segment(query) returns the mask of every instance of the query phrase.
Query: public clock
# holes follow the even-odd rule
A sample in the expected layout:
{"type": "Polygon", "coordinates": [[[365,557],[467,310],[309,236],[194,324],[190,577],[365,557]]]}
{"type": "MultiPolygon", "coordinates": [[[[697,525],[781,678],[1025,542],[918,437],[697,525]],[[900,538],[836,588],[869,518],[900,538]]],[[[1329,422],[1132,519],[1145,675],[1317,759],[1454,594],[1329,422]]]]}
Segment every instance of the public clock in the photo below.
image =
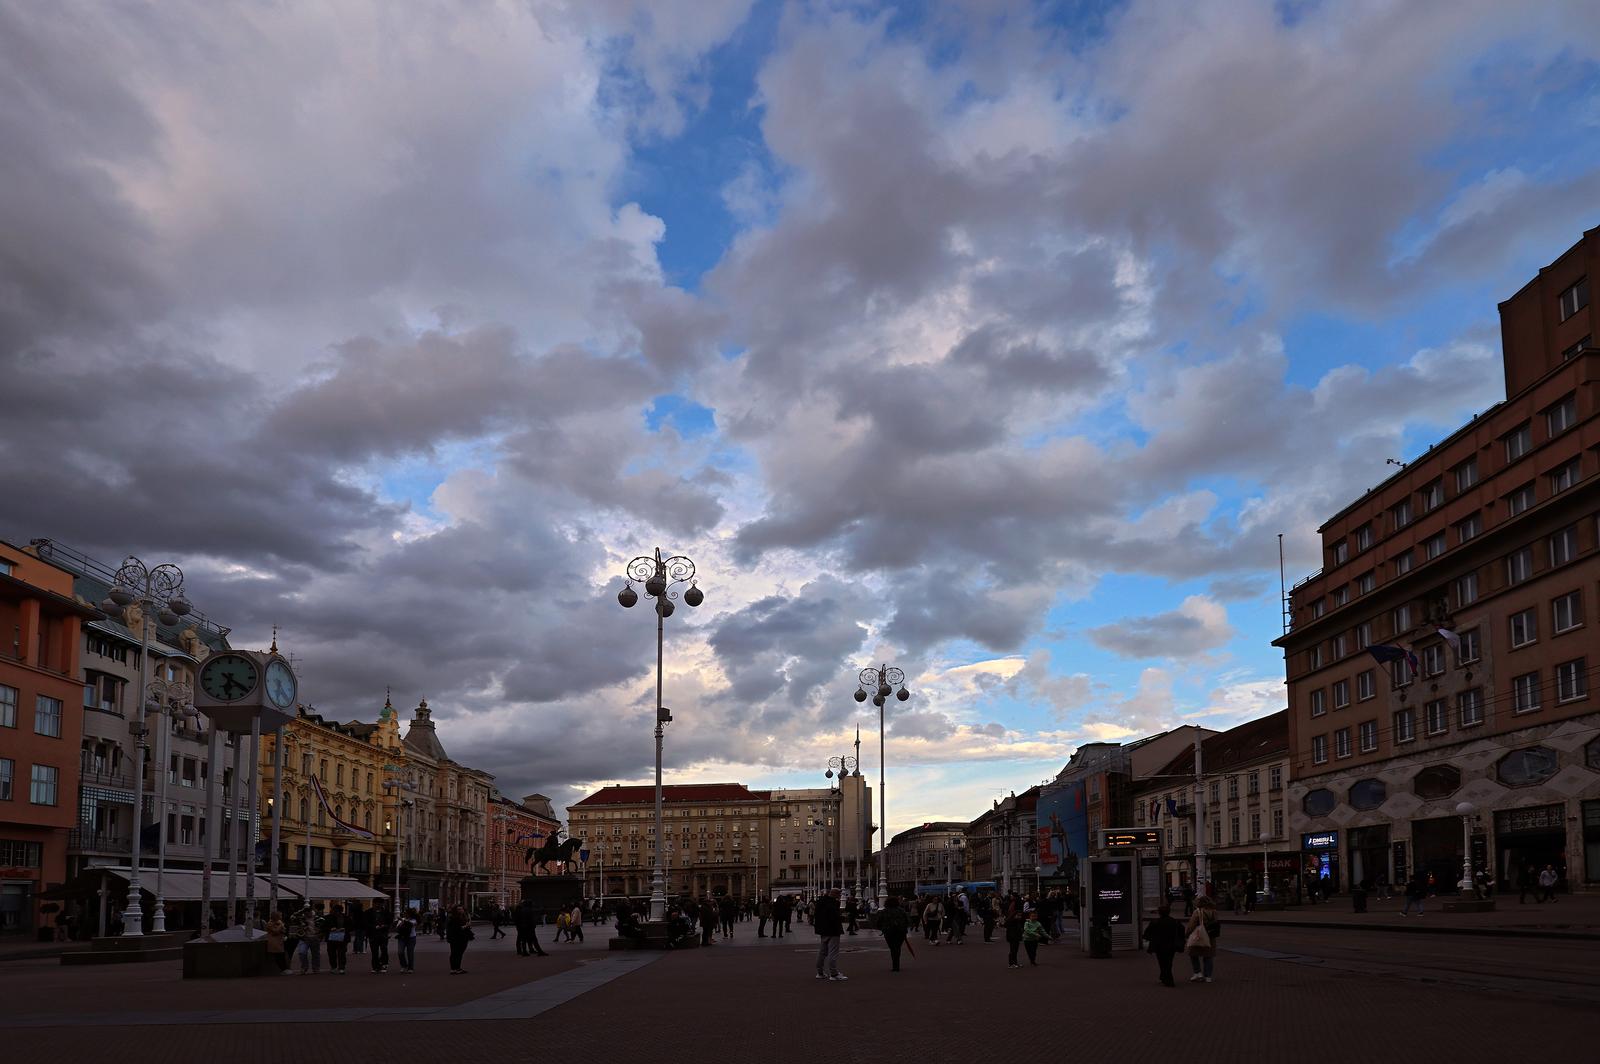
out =
{"type": "Polygon", "coordinates": [[[265,689],[268,700],[279,709],[288,710],[294,706],[297,692],[297,681],[293,672],[286,662],[280,659],[272,659],[265,668],[265,689]]]}
{"type": "Polygon", "coordinates": [[[260,671],[255,661],[245,655],[234,653],[225,653],[208,658],[201,667],[199,680],[201,688],[208,696],[220,702],[235,702],[245,698],[255,690],[260,680],[260,671]]]}

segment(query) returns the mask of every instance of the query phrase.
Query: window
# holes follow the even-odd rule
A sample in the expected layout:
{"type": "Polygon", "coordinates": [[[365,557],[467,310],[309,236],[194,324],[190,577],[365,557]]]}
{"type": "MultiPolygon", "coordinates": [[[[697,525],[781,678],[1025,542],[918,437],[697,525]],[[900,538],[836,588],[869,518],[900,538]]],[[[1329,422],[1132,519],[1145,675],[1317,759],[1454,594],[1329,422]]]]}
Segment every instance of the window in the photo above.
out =
{"type": "Polygon", "coordinates": [[[1375,697],[1376,686],[1374,670],[1368,669],[1358,674],[1356,678],[1357,686],[1357,697],[1361,702],[1375,697]]]}
{"type": "Polygon", "coordinates": [[[1341,728],[1336,730],[1334,734],[1335,744],[1335,756],[1339,758],[1347,758],[1352,755],[1350,728],[1341,728]]]}
{"type": "Polygon", "coordinates": [[[1358,650],[1367,648],[1372,642],[1372,623],[1369,621],[1357,625],[1355,629],[1357,646],[1358,650]]]}
{"type": "Polygon", "coordinates": [[[1281,765],[1269,766],[1269,790],[1276,791],[1281,789],[1282,785],[1283,770],[1281,765]]]}
{"type": "Polygon", "coordinates": [[[1508,556],[1506,560],[1507,574],[1507,582],[1511,585],[1521,584],[1532,577],[1532,547],[1525,547],[1508,556]]]}
{"type": "Polygon", "coordinates": [[[1350,595],[1349,585],[1345,584],[1335,589],[1331,596],[1335,607],[1346,605],[1349,601],[1350,595]]]}
{"type": "Polygon", "coordinates": [[[1308,668],[1314,670],[1320,668],[1323,664],[1323,649],[1320,643],[1311,647],[1307,653],[1308,668]]]}
{"type": "Polygon", "coordinates": [[[1581,626],[1583,622],[1580,592],[1573,591],[1552,600],[1553,628],[1554,633],[1561,633],[1581,626]]]}
{"type": "Polygon", "coordinates": [[[1260,794],[1260,779],[1259,772],[1253,771],[1248,774],[1247,781],[1247,794],[1253,796],[1260,794]]]}
{"type": "Polygon", "coordinates": [[[1231,775],[1227,777],[1227,793],[1230,800],[1238,800],[1239,794],[1238,777],[1231,775]]]}
{"type": "Polygon", "coordinates": [[[1584,698],[1587,693],[1584,659],[1579,659],[1563,663],[1557,666],[1556,671],[1558,704],[1584,698]]]}
{"type": "Polygon", "coordinates": [[[1349,545],[1347,540],[1341,540],[1332,547],[1332,566],[1338,566],[1343,564],[1348,560],[1349,552],[1349,545]]]}
{"type": "Polygon", "coordinates": [[[1209,800],[1210,804],[1219,804],[1220,800],[1220,783],[1217,781],[1211,781],[1209,788],[1209,800]]]}
{"type": "Polygon", "coordinates": [[[61,737],[63,701],[40,694],[36,696],[36,705],[34,729],[36,734],[52,737],[61,737]]]}
{"type": "Polygon", "coordinates": [[[1357,577],[1355,584],[1356,592],[1363,595],[1371,593],[1375,588],[1375,577],[1373,571],[1369,571],[1357,577]]]}
{"type": "Polygon", "coordinates": [[[1535,503],[1536,499],[1534,486],[1531,482],[1522,486],[1505,496],[1505,500],[1508,511],[1508,516],[1515,516],[1526,511],[1535,503]]]}
{"type": "Polygon", "coordinates": [[[1445,671],[1446,663],[1444,645],[1435,643],[1424,647],[1421,654],[1421,671],[1424,677],[1431,677],[1440,675],[1445,671]]]}
{"type": "Polygon", "coordinates": [[[1513,648],[1525,646],[1536,641],[1538,637],[1537,626],[1537,618],[1533,608],[1529,608],[1512,615],[1509,620],[1511,643],[1513,648]]]}
{"type": "Polygon", "coordinates": [[[1445,699],[1436,699],[1427,702],[1424,708],[1426,729],[1428,735],[1432,736],[1442,734],[1448,730],[1448,707],[1445,699]]]}
{"type": "Polygon", "coordinates": [[[1309,604],[1312,619],[1316,619],[1322,617],[1325,611],[1325,604],[1322,598],[1318,597],[1309,604]]]}
{"type": "Polygon", "coordinates": [[[1302,808],[1307,815],[1313,817],[1327,816],[1337,805],[1337,798],[1331,790],[1324,788],[1318,788],[1307,792],[1302,801],[1302,808]]]}
{"type": "Polygon", "coordinates": [[[1423,546],[1425,560],[1431,560],[1443,554],[1447,546],[1445,533],[1441,531],[1425,540],[1423,546]]]}
{"type": "Polygon", "coordinates": [[[1430,512],[1443,504],[1444,500],[1444,492],[1442,479],[1436,479],[1420,489],[1419,494],[1420,504],[1423,512],[1430,512]]]}
{"type": "Polygon", "coordinates": [[[1455,467],[1453,471],[1456,489],[1458,494],[1466,491],[1478,482],[1478,470],[1475,456],[1455,467]]]}
{"type": "Polygon", "coordinates": [[[1549,473],[1550,494],[1554,495],[1571,488],[1581,479],[1581,459],[1576,457],[1549,473]]]}
{"type": "Polygon", "coordinates": [[[1571,526],[1553,534],[1549,540],[1549,549],[1550,563],[1552,567],[1564,564],[1574,559],[1578,550],[1578,539],[1576,526],[1571,526]]]}
{"type": "Polygon", "coordinates": [[[1394,557],[1392,561],[1393,568],[1396,576],[1402,575],[1411,571],[1413,561],[1411,552],[1409,550],[1394,557]]]}
{"type": "Polygon", "coordinates": [[[57,792],[58,770],[54,766],[32,765],[30,800],[31,804],[53,806],[57,804],[57,792]]]}
{"type": "Polygon", "coordinates": [[[1459,543],[1464,543],[1478,536],[1482,530],[1482,523],[1481,514],[1475,512],[1465,519],[1457,523],[1455,527],[1459,543]]]}
{"type": "Polygon", "coordinates": [[[13,793],[14,762],[10,759],[0,758],[0,801],[12,801],[13,793]]]}
{"type": "Polygon", "coordinates": [[[1355,532],[1356,548],[1358,552],[1370,549],[1374,541],[1373,530],[1370,522],[1359,527],[1355,532]]]}
{"type": "Polygon", "coordinates": [[[1394,713],[1394,743],[1408,743],[1415,740],[1415,726],[1414,711],[1410,709],[1405,709],[1394,713]]]}
{"type": "Polygon", "coordinates": [[[1562,351],[1562,356],[1563,360],[1567,360],[1577,356],[1586,348],[1590,346],[1592,340],[1592,336],[1584,336],[1581,339],[1570,345],[1562,351]]]}
{"type": "Polygon", "coordinates": [[[1588,305],[1589,301],[1589,284],[1586,275],[1564,291],[1558,297],[1559,312],[1561,321],[1566,321],[1588,305]]]}
{"type": "Polygon", "coordinates": [[[1240,820],[1239,816],[1234,815],[1230,817],[1229,830],[1230,828],[1230,842],[1236,844],[1240,841],[1240,820]]]}
{"type": "Polygon", "coordinates": [[[1340,633],[1333,638],[1333,660],[1341,660],[1349,653],[1349,638],[1348,633],[1340,633]]]}
{"type": "Polygon", "coordinates": [[[1512,684],[1513,694],[1513,710],[1518,713],[1534,711],[1540,709],[1539,673],[1531,672],[1513,678],[1512,684]]]}
{"type": "Polygon", "coordinates": [[[1222,826],[1220,820],[1211,822],[1211,827],[1212,845],[1221,846],[1222,836],[1222,826]]]}
{"type": "Polygon", "coordinates": [[[1387,796],[1387,785],[1380,779],[1370,778],[1357,781],[1350,786],[1348,803],[1355,809],[1365,811],[1376,809],[1384,802],[1387,796]]]}
{"type": "Polygon", "coordinates": [[[1284,814],[1282,809],[1274,809],[1272,813],[1273,833],[1275,837],[1282,837],[1284,833],[1284,814]]]}
{"type": "Polygon", "coordinates": [[[1519,459],[1529,452],[1531,445],[1531,429],[1529,423],[1525,423],[1502,437],[1504,447],[1505,459],[1508,463],[1519,459]]]}
{"type": "Polygon", "coordinates": [[[1474,688],[1458,693],[1457,698],[1457,703],[1459,726],[1465,728],[1481,725],[1484,720],[1482,689],[1474,688]]]}
{"type": "Polygon", "coordinates": [[[1312,764],[1322,764],[1327,762],[1327,740],[1325,735],[1312,736],[1312,764]]]}
{"type": "Polygon", "coordinates": [[[1391,508],[1391,517],[1392,525],[1395,530],[1402,529],[1412,521],[1412,510],[1411,503],[1408,498],[1391,508]]]}
{"type": "Polygon", "coordinates": [[[1254,839],[1262,837],[1261,828],[1261,817],[1259,813],[1250,813],[1250,837],[1254,839]]]}
{"type": "Polygon", "coordinates": [[[1420,771],[1413,779],[1413,790],[1416,795],[1425,799],[1435,800],[1446,797],[1458,790],[1461,784],[1460,770],[1452,765],[1434,765],[1420,771]]]}
{"type": "Polygon", "coordinates": [[[1479,595],[1478,584],[1478,575],[1475,571],[1463,575],[1455,580],[1453,585],[1455,602],[1458,608],[1468,605],[1477,600],[1479,595]]]}
{"type": "Polygon", "coordinates": [[[1326,711],[1325,702],[1325,692],[1321,689],[1313,690],[1309,695],[1309,710],[1310,716],[1315,717],[1323,715],[1326,711]]]}
{"type": "Polygon", "coordinates": [[[1458,633],[1459,645],[1458,659],[1461,664],[1476,662],[1481,658],[1481,639],[1479,630],[1477,627],[1458,633]]]}
{"type": "Polygon", "coordinates": [[[1333,683],[1333,706],[1336,710],[1346,708],[1350,703],[1349,684],[1348,680],[1341,680],[1333,683]]]}
{"type": "Polygon", "coordinates": [[[1361,752],[1371,752],[1377,750],[1377,727],[1376,720],[1360,723],[1358,736],[1361,752]]]}
{"type": "Polygon", "coordinates": [[[16,715],[19,698],[19,689],[0,684],[0,727],[16,728],[16,715]]]}
{"type": "Polygon", "coordinates": [[[1545,415],[1548,435],[1554,437],[1570,429],[1576,423],[1576,404],[1574,395],[1570,394],[1546,410],[1545,415]]]}
{"type": "Polygon", "coordinates": [[[1412,625],[1410,603],[1396,608],[1392,613],[1393,631],[1396,636],[1403,635],[1411,629],[1412,625]]]}

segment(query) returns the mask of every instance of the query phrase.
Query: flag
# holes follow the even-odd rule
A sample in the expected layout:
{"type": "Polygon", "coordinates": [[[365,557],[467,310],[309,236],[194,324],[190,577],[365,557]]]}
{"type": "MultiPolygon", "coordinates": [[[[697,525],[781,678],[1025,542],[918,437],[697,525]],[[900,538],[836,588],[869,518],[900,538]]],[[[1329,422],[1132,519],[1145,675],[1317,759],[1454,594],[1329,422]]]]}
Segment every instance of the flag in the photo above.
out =
{"type": "Polygon", "coordinates": [[[313,774],[311,778],[316,796],[323,809],[332,821],[335,827],[362,838],[370,840],[376,838],[373,833],[341,819],[335,813],[328,800],[319,778],[313,774]]]}
{"type": "Polygon", "coordinates": [[[1150,818],[1152,822],[1156,821],[1159,817],[1160,805],[1160,798],[1152,799],[1150,806],[1150,818]]]}
{"type": "Polygon", "coordinates": [[[1438,634],[1449,644],[1459,657],[1461,649],[1459,636],[1453,631],[1446,628],[1441,627],[1437,629],[1438,634]]]}
{"type": "Polygon", "coordinates": [[[1418,659],[1414,653],[1400,646],[1389,644],[1374,644],[1367,647],[1368,653],[1379,663],[1387,664],[1399,661],[1405,661],[1409,667],[1411,673],[1414,677],[1419,671],[1418,659]]]}
{"type": "Polygon", "coordinates": [[[1177,814],[1177,801],[1171,798],[1167,798],[1166,803],[1168,814],[1175,817],[1177,814]]]}

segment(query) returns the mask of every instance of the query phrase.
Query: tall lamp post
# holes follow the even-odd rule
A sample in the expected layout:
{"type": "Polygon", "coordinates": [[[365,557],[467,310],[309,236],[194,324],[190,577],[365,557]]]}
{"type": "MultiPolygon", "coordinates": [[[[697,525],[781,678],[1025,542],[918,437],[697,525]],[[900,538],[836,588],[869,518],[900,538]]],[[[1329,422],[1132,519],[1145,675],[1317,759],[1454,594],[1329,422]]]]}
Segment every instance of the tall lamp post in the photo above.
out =
{"type": "MultiPolygon", "coordinates": [[[[401,870],[403,859],[405,838],[404,823],[404,808],[415,806],[415,801],[405,798],[404,792],[415,792],[420,790],[417,784],[405,780],[402,776],[404,770],[400,765],[386,764],[382,767],[389,778],[382,782],[383,789],[394,792],[397,800],[395,817],[396,849],[394,888],[395,919],[398,920],[403,910],[401,895],[401,870]]],[[[309,851],[306,858],[309,863],[309,851]]]]}
{"type": "MultiPolygon", "coordinates": [[[[839,837],[839,845],[835,847],[839,862],[839,880],[842,889],[846,877],[842,841],[842,788],[844,780],[854,774],[859,775],[859,759],[855,756],[831,757],[827,763],[826,777],[830,782],[830,787],[834,795],[835,807],[836,833],[839,837]],[[837,772],[838,776],[837,783],[832,782],[837,772]]],[[[857,895],[860,889],[859,874],[860,859],[858,855],[857,862],[858,877],[857,882],[857,895]]]]}
{"type": "Polygon", "coordinates": [[[1472,827],[1477,815],[1477,808],[1471,801],[1464,801],[1457,804],[1454,811],[1462,817],[1463,835],[1463,875],[1458,885],[1462,898],[1475,891],[1473,876],[1471,845],[1472,827]]]}
{"type": "MultiPolygon", "coordinates": [[[[903,670],[883,664],[876,668],[867,668],[860,671],[855,699],[859,703],[865,702],[869,696],[868,687],[872,688],[872,702],[880,711],[880,824],[878,830],[878,852],[886,860],[888,832],[886,815],[885,758],[885,705],[891,695],[903,702],[910,698],[903,670]]],[[[885,906],[887,894],[887,876],[884,869],[879,868],[877,905],[881,909],[885,906]]]]}
{"type": "MultiPolygon", "coordinates": [[[[507,908],[507,864],[508,848],[506,842],[504,829],[496,832],[498,842],[499,856],[497,863],[497,877],[498,901],[499,907],[503,910],[507,908]]],[[[497,814],[492,818],[496,823],[503,824],[511,822],[515,819],[505,814],[497,814]]]]}
{"type": "MultiPolygon", "coordinates": [[[[113,616],[126,616],[124,611],[131,606],[138,605],[141,629],[140,682],[137,721],[133,730],[136,737],[136,765],[129,895],[129,904],[124,913],[125,936],[142,936],[143,916],[139,873],[143,811],[143,783],[148,745],[145,709],[151,686],[150,654],[151,612],[157,612],[157,621],[170,627],[193,609],[183,594],[183,574],[179,567],[170,563],[148,568],[138,557],[128,556],[115,574],[102,610],[113,616]]],[[[164,899],[157,897],[152,931],[165,931],[164,899]]],[[[165,839],[165,813],[162,809],[159,828],[161,840],[165,839]]],[[[160,777],[164,785],[167,773],[163,765],[160,777]]]]}
{"type": "Polygon", "coordinates": [[[151,680],[146,690],[145,707],[147,717],[152,714],[161,720],[161,740],[157,754],[160,764],[157,786],[157,819],[161,829],[158,838],[155,896],[152,931],[156,933],[165,932],[164,893],[164,879],[168,808],[167,786],[169,781],[171,754],[171,735],[175,716],[193,725],[201,716],[192,704],[192,689],[187,682],[158,679],[151,680]]]}
{"type": "Polygon", "coordinates": [[[652,556],[635,557],[625,568],[625,586],[618,594],[618,603],[625,608],[631,608],[639,601],[633,583],[642,582],[646,594],[656,600],[654,608],[657,619],[656,720],[654,732],[655,746],[655,838],[649,920],[658,923],[666,920],[665,870],[663,864],[664,847],[662,763],[664,725],[671,720],[671,713],[663,704],[663,648],[664,620],[675,611],[674,600],[680,594],[673,588],[686,582],[689,586],[682,593],[683,601],[691,607],[697,607],[703,602],[703,592],[695,585],[695,564],[685,556],[664,557],[659,546],[652,556]]]}

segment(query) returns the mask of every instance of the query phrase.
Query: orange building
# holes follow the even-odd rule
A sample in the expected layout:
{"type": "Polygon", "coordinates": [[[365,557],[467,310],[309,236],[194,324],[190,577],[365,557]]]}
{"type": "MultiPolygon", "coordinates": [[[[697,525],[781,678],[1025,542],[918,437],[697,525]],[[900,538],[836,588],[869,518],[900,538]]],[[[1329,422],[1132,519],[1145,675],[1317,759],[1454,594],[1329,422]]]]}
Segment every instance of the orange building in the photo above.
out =
{"type": "Polygon", "coordinates": [[[1600,886],[1600,715],[1593,689],[1600,649],[1600,352],[1594,345],[1600,322],[1589,286],[1600,271],[1600,230],[1596,228],[1500,307],[1507,397],[1334,515],[1321,527],[1325,566],[1290,592],[1288,632],[1275,644],[1284,649],[1289,698],[1290,819],[1305,861],[1335,889],[1423,872],[1441,889],[1454,889],[1467,858],[1505,886],[1526,875],[1529,866],[1553,865],[1565,887],[1600,886]]]}
{"type": "Polygon", "coordinates": [[[73,598],[73,575],[0,540],[0,935],[50,935],[54,923],[40,912],[40,891],[65,881],[68,834],[76,822],[84,689],[78,673],[82,622],[102,615],[73,598]]]}
{"type": "Polygon", "coordinates": [[[527,850],[540,846],[551,831],[560,825],[548,798],[541,794],[528,795],[519,802],[506,797],[496,789],[491,792],[485,817],[486,835],[484,852],[489,865],[489,889],[500,906],[515,906],[521,897],[519,882],[532,871],[527,863],[527,850]]]}

